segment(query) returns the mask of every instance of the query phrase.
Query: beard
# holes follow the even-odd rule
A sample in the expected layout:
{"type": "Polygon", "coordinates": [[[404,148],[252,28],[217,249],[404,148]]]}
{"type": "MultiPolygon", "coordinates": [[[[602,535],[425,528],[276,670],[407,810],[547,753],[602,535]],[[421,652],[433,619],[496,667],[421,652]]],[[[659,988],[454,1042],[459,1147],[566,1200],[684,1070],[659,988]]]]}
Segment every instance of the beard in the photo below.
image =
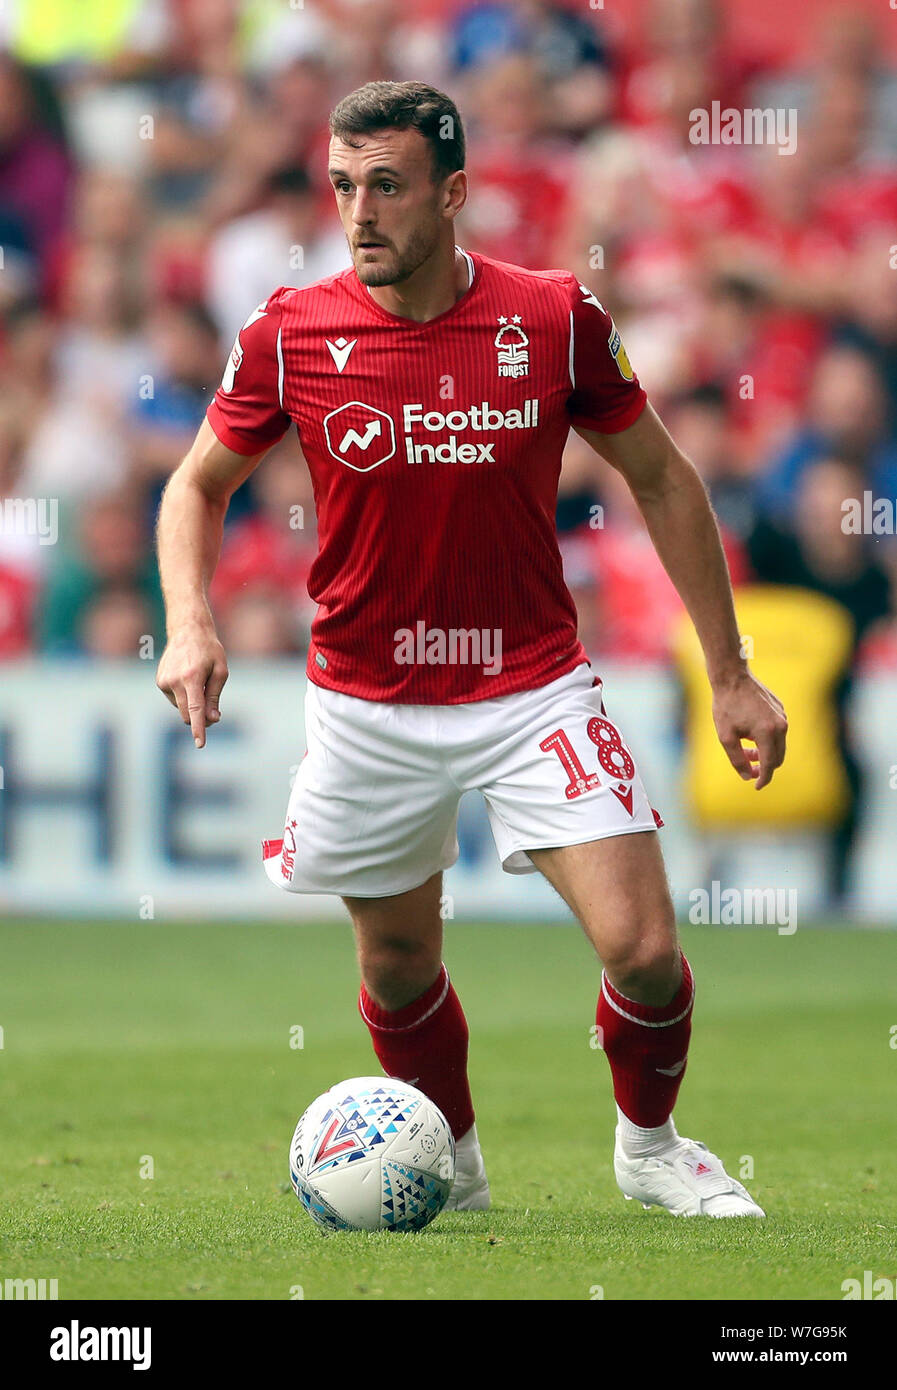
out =
{"type": "Polygon", "coordinates": [[[391,246],[386,248],[387,258],[378,264],[358,264],[355,252],[350,249],[358,278],[365,285],[372,288],[401,283],[409,278],[436,251],[439,241],[438,224],[434,223],[429,226],[415,229],[401,253],[391,246]]]}

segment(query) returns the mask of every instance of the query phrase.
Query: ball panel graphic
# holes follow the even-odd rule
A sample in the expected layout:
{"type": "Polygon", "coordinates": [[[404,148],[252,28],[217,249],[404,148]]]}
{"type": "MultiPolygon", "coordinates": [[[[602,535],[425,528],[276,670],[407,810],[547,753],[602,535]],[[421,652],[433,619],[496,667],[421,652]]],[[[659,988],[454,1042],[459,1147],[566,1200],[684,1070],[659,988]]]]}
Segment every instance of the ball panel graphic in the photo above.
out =
{"type": "Polygon", "coordinates": [[[290,1149],[291,1182],[302,1206],[316,1223],[328,1230],[420,1230],[438,1215],[448,1198],[454,1176],[454,1141],[445,1117],[428,1097],[407,1083],[384,1077],[360,1077],[341,1082],[313,1101],[298,1121],[290,1149]]]}

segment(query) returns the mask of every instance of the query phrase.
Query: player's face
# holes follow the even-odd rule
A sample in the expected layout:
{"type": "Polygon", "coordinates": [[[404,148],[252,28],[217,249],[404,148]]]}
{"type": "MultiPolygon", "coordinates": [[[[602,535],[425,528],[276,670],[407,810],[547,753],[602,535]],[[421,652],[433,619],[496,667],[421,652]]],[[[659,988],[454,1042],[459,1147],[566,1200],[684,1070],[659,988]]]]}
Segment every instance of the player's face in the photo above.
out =
{"type": "Polygon", "coordinates": [[[456,210],[453,183],[464,178],[459,173],[437,183],[432,178],[432,151],[426,139],[414,130],[389,130],[356,137],[352,146],[334,136],[330,143],[329,175],[358,278],[366,285],[376,287],[399,283],[409,278],[436,250],[456,210]]]}

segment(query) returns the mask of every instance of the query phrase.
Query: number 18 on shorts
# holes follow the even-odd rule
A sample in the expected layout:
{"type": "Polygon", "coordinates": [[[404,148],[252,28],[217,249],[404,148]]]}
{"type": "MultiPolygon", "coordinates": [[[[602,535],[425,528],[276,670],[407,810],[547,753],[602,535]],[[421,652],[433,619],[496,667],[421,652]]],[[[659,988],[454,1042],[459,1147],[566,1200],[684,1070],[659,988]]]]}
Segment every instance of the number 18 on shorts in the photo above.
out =
{"type": "Polygon", "coordinates": [[[582,843],[616,835],[657,829],[663,823],[649,803],[631,753],[603,707],[601,686],[585,663],[540,688],[458,705],[382,705],[308,684],[305,707],[307,750],[292,787],[283,839],[264,842],[264,868],[273,882],[290,891],[376,897],[402,893],[453,865],[458,857],[457,814],[461,794],[472,789],[483,794],[498,855],[506,872],[517,874],[536,871],[527,850],[582,843]]]}

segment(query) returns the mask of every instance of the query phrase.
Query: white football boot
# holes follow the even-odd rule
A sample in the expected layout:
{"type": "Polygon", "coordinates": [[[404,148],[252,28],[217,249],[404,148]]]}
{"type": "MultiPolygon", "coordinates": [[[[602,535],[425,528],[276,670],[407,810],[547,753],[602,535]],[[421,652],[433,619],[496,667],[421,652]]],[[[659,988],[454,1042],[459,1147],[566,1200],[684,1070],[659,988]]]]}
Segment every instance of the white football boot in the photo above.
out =
{"type": "Polygon", "coordinates": [[[462,1211],[487,1210],[490,1206],[490,1191],[475,1124],[462,1138],[455,1142],[455,1177],[445,1209],[462,1211]]]}
{"type": "Polygon", "coordinates": [[[622,1149],[619,1126],[616,1132],[614,1168],[618,1185],[626,1198],[639,1200],[647,1208],[655,1204],[678,1216],[741,1217],[765,1217],[765,1213],[753,1200],[743,1185],[727,1174],[720,1159],[703,1144],[677,1135],[668,1149],[653,1157],[629,1158],[622,1149]]]}

